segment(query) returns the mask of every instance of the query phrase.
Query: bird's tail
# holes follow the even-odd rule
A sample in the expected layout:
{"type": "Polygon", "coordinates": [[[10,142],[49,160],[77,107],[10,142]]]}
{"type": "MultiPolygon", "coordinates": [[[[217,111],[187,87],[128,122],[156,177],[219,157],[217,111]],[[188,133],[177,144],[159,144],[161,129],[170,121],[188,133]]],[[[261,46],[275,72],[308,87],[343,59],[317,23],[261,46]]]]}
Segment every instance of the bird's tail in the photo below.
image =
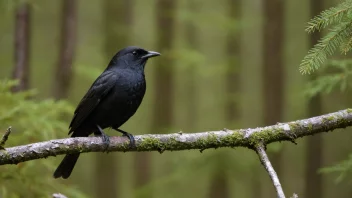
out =
{"type": "Polygon", "coordinates": [[[67,154],[62,161],[58,167],[55,171],[53,176],[56,178],[62,177],[62,178],[66,179],[70,176],[73,169],[80,155],[79,153],[77,154],[67,154]]]}

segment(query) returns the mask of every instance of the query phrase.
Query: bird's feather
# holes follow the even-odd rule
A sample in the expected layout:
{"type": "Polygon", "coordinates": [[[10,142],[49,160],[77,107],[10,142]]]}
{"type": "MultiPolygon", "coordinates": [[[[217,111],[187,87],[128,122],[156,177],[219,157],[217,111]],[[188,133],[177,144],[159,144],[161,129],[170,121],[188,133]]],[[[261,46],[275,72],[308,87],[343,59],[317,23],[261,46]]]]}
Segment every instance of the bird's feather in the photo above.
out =
{"type": "Polygon", "coordinates": [[[102,73],[102,75],[98,77],[84,97],[82,99],[79,104],[74,113],[74,116],[70,124],[70,129],[69,134],[76,130],[98,105],[111,90],[114,85],[114,84],[118,78],[118,76],[115,72],[109,71],[107,71],[102,73]]]}

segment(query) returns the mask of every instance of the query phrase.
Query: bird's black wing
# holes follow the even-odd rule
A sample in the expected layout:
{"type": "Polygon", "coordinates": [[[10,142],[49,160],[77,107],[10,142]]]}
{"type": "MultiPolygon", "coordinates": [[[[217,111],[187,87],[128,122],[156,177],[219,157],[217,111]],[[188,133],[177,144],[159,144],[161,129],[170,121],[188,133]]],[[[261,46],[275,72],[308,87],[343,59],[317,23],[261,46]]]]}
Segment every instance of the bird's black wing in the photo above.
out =
{"type": "Polygon", "coordinates": [[[105,71],[100,75],[92,85],[86,94],[82,99],[79,104],[74,113],[74,116],[70,124],[70,129],[69,134],[76,130],[82,123],[90,114],[104,98],[111,90],[115,83],[118,78],[118,75],[114,72],[109,71],[105,71]]]}

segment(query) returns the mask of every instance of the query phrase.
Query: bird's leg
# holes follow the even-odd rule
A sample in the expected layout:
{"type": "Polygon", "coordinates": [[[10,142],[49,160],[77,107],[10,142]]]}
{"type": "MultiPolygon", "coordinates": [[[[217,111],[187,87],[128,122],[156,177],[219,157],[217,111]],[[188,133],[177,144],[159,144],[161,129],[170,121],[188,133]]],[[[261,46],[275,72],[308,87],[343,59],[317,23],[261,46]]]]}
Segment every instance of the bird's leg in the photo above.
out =
{"type": "Polygon", "coordinates": [[[133,135],[129,133],[118,128],[114,127],[113,129],[117,131],[122,133],[124,135],[122,136],[127,136],[130,141],[130,146],[132,149],[135,145],[135,140],[133,135]]]}
{"type": "Polygon", "coordinates": [[[102,128],[98,125],[96,125],[96,126],[98,130],[94,132],[94,135],[98,135],[101,136],[102,140],[103,144],[104,143],[106,148],[104,149],[107,150],[108,148],[110,143],[110,139],[108,135],[105,134],[102,128]]]}

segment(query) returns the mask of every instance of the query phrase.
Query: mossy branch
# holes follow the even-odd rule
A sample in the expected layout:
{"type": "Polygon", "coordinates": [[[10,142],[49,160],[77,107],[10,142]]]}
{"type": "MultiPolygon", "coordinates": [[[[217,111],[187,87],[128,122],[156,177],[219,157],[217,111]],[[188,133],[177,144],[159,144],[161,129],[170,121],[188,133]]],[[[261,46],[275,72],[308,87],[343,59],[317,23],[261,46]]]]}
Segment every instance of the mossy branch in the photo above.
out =
{"type": "MultiPolygon", "coordinates": [[[[153,135],[135,135],[136,143],[136,148],[130,148],[127,137],[111,137],[111,141],[108,152],[152,151],[171,151],[195,149],[202,151],[209,148],[230,147],[245,147],[255,149],[260,142],[266,145],[273,142],[284,141],[293,141],[298,138],[323,132],[331,131],[335,129],[348,127],[352,125],[352,109],[347,109],[341,111],[311,118],[285,123],[279,123],[272,126],[250,129],[210,131],[198,133],[180,133],[153,135]]],[[[81,137],[79,138],[70,138],[53,140],[8,148],[4,150],[0,150],[0,165],[9,164],[17,164],[21,162],[53,156],[71,153],[104,152],[104,145],[99,137],[81,137]]]]}

